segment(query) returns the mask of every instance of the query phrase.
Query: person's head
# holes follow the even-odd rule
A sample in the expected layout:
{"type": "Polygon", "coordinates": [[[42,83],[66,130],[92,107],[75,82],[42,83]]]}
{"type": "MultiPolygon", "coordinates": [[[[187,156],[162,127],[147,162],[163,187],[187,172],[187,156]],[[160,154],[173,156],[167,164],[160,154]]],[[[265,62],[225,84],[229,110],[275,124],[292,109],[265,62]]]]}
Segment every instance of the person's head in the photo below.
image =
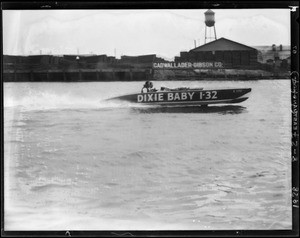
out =
{"type": "Polygon", "coordinates": [[[148,88],[152,88],[153,87],[153,83],[150,81],[146,81],[144,85],[144,87],[148,88]]]}

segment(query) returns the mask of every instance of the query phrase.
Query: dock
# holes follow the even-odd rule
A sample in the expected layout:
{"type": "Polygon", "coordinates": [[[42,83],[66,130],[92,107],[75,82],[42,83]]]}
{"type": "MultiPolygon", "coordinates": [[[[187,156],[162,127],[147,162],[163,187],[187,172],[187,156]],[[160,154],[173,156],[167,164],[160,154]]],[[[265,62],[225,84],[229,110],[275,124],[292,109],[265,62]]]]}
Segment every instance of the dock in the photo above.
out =
{"type": "Polygon", "coordinates": [[[78,82],[113,81],[143,81],[152,79],[152,71],[148,69],[84,69],[57,70],[50,69],[48,70],[4,70],[3,74],[3,78],[5,82],[78,82]]]}

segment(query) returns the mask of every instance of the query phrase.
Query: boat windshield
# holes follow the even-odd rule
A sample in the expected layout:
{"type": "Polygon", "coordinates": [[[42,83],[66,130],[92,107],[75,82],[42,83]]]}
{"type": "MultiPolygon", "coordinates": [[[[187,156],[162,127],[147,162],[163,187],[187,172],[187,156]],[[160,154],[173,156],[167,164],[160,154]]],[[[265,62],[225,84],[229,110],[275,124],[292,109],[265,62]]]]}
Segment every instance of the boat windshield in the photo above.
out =
{"type": "Polygon", "coordinates": [[[195,88],[183,87],[175,88],[161,87],[161,89],[159,90],[164,91],[181,91],[196,90],[203,90],[203,88],[195,88]]]}

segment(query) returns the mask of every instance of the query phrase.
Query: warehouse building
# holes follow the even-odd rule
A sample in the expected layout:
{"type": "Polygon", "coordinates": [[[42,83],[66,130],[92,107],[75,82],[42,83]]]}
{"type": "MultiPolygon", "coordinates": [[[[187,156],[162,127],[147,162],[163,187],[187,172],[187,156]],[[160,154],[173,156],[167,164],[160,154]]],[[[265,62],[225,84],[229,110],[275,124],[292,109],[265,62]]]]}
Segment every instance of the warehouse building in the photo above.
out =
{"type": "Polygon", "coordinates": [[[259,59],[258,59],[260,63],[269,63],[270,61],[274,62],[278,60],[288,60],[291,54],[291,50],[290,46],[285,46],[281,45],[277,46],[274,44],[273,45],[265,46],[256,46],[255,48],[260,52],[259,55],[259,59]]]}
{"type": "Polygon", "coordinates": [[[181,52],[179,57],[175,57],[175,62],[221,62],[224,68],[254,68],[258,66],[258,53],[257,49],[229,40],[225,38],[221,38],[216,40],[195,48],[187,52],[181,52]]]}
{"type": "Polygon", "coordinates": [[[130,56],[123,55],[118,63],[123,64],[127,64],[132,66],[133,67],[137,67],[152,68],[153,63],[156,62],[162,62],[166,61],[162,58],[155,55],[157,54],[151,54],[149,55],[130,56]]]}

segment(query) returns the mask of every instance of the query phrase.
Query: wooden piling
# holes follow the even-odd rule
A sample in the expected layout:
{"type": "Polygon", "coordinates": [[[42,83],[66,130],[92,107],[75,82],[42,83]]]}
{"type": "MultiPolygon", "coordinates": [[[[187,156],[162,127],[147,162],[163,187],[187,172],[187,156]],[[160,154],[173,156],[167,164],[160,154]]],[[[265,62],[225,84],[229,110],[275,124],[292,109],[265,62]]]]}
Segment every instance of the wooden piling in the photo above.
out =
{"type": "Polygon", "coordinates": [[[64,81],[67,81],[66,74],[65,70],[64,72],[63,70],[63,77],[64,81]]]}
{"type": "Polygon", "coordinates": [[[33,71],[31,69],[30,74],[30,81],[33,81],[33,71]]]}
{"type": "Polygon", "coordinates": [[[82,81],[82,74],[81,70],[77,71],[79,72],[79,81],[82,81]]]}
{"type": "Polygon", "coordinates": [[[17,81],[17,78],[16,69],[14,69],[14,81],[17,81]]]}
{"type": "Polygon", "coordinates": [[[130,75],[130,79],[132,82],[133,78],[133,73],[131,68],[129,73],[130,75]]]}
{"type": "Polygon", "coordinates": [[[115,72],[116,71],[112,70],[112,80],[115,81],[115,72]]]}
{"type": "Polygon", "coordinates": [[[96,70],[96,77],[97,81],[100,81],[99,76],[99,70],[96,70]]]}

